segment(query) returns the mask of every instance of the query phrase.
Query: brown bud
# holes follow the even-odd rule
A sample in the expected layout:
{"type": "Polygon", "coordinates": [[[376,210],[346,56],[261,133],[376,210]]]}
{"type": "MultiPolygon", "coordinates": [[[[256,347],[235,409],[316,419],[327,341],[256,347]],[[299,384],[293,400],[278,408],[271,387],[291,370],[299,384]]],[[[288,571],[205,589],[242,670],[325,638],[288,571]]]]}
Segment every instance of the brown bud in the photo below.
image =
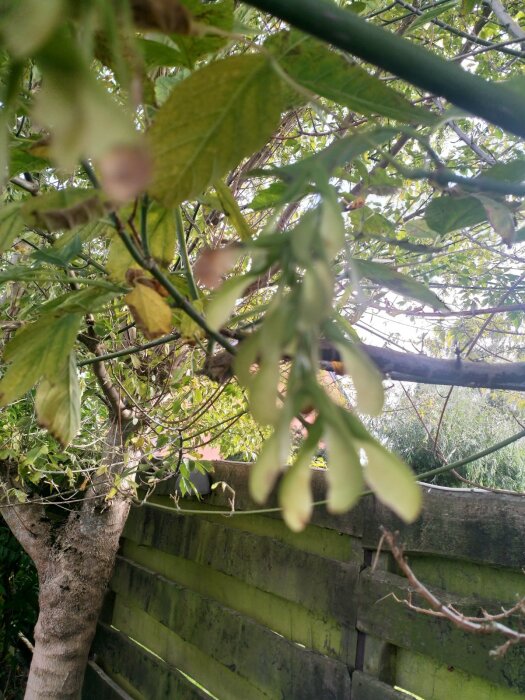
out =
{"type": "Polygon", "coordinates": [[[114,204],[120,205],[132,200],[146,189],[150,182],[152,171],[151,159],[149,153],[143,145],[117,145],[98,160],[98,167],[101,184],[104,191],[114,204]]]}

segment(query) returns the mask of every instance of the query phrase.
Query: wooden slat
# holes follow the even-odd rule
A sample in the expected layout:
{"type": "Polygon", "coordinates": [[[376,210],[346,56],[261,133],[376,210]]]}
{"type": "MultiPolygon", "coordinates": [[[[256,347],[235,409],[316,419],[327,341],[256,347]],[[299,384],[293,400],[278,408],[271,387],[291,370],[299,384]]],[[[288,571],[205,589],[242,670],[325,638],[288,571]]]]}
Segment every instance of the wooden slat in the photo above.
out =
{"type": "Polygon", "coordinates": [[[116,683],[93,661],[89,661],[86,670],[82,692],[82,700],[135,700],[116,683]]]}
{"type": "MultiPolygon", "coordinates": [[[[291,546],[296,549],[345,562],[354,561],[362,565],[363,557],[363,550],[360,538],[310,524],[302,531],[298,533],[291,531],[282,519],[252,513],[243,515],[241,511],[237,511],[231,516],[231,510],[226,511],[208,503],[192,501],[191,503],[182,502],[182,508],[178,512],[184,516],[183,508],[188,508],[198,513],[199,518],[231,528],[237,529],[257,535],[273,538],[291,546]],[[213,510],[217,511],[217,515],[211,514],[213,510]]],[[[168,509],[173,513],[176,509],[172,497],[155,493],[148,498],[148,504],[168,509]]]]}
{"type": "MultiPolygon", "coordinates": [[[[440,664],[433,659],[404,649],[399,649],[397,653],[397,666],[396,685],[426,700],[523,700],[524,694],[496,685],[478,677],[473,676],[450,664],[440,664]]],[[[405,700],[411,700],[409,695],[405,700]]]]}
{"type": "Polygon", "coordinates": [[[177,698],[177,700],[209,700],[210,696],[190,681],[177,669],[157,658],[123,634],[105,624],[99,624],[92,651],[97,655],[97,662],[112,676],[117,675],[124,678],[148,700],[155,698],[177,698]]]}
{"type": "MultiPolygon", "coordinates": [[[[213,461],[214,470],[212,477],[214,481],[224,481],[230,485],[236,493],[235,501],[236,509],[243,510],[261,509],[261,506],[250,499],[248,489],[248,483],[249,471],[252,465],[246,463],[213,461]]],[[[335,516],[327,512],[325,506],[315,507],[311,522],[316,525],[359,537],[362,535],[364,510],[359,503],[350,513],[335,516]]],[[[327,492],[325,476],[326,472],[322,469],[312,469],[312,492],[314,501],[326,500],[327,492]]],[[[223,506],[229,508],[228,499],[229,495],[222,492],[222,489],[216,489],[205,501],[209,503],[223,506]]],[[[278,507],[277,497],[278,483],[264,507],[278,507]]],[[[273,516],[281,518],[280,514],[273,516]]]]}
{"type": "Polygon", "coordinates": [[[222,690],[225,683],[248,683],[252,688],[235,689],[232,699],[265,697],[304,700],[311,698],[338,700],[349,696],[350,678],[345,664],[301,648],[249,619],[215,602],[199,595],[128,561],[120,559],[111,585],[117,594],[114,615],[114,625],[173,665],[187,673],[223,700],[227,697],[222,690]]]}
{"type": "Polygon", "coordinates": [[[520,570],[525,566],[525,501],[523,497],[489,493],[472,492],[468,490],[435,488],[424,486],[424,503],[421,515],[413,525],[406,525],[388,509],[372,499],[368,499],[363,540],[363,546],[372,549],[376,548],[380,535],[379,528],[381,524],[393,531],[398,530],[406,552],[424,553],[512,568],[520,570]]]}
{"type": "Polygon", "coordinates": [[[355,626],[356,613],[355,596],[359,567],[357,563],[343,563],[301,551],[272,538],[257,536],[204,520],[196,516],[183,516],[147,505],[134,511],[125,528],[124,536],[141,545],[154,547],[160,551],[191,560],[237,578],[251,585],[329,616],[347,626],[355,626]]]}
{"type": "Polygon", "coordinates": [[[409,700],[409,696],[405,693],[400,692],[373,677],[363,672],[355,671],[352,675],[352,689],[351,700],[409,700]]]}
{"type": "MultiPolygon", "coordinates": [[[[516,645],[510,648],[502,659],[490,656],[490,651],[504,641],[499,635],[476,635],[456,628],[449,621],[413,612],[393,599],[391,593],[402,599],[407,599],[409,588],[406,579],[384,571],[367,571],[362,574],[360,581],[358,629],[400,647],[431,657],[440,663],[456,667],[493,683],[525,693],[525,647],[516,645]]],[[[472,608],[467,607],[469,601],[445,592],[433,589],[437,596],[446,602],[453,602],[467,614],[479,613],[479,605],[472,608]]],[[[498,605],[487,605],[487,609],[497,611],[498,605]]],[[[424,604],[415,595],[414,604],[424,604]]]]}
{"type": "Polygon", "coordinates": [[[236,578],[186,559],[167,554],[151,547],[141,547],[129,540],[124,540],[121,553],[126,558],[167,578],[195,591],[245,615],[292,641],[307,647],[322,654],[338,658],[353,666],[355,661],[357,634],[354,626],[342,626],[330,617],[312,612],[297,603],[248,585],[236,578]]]}

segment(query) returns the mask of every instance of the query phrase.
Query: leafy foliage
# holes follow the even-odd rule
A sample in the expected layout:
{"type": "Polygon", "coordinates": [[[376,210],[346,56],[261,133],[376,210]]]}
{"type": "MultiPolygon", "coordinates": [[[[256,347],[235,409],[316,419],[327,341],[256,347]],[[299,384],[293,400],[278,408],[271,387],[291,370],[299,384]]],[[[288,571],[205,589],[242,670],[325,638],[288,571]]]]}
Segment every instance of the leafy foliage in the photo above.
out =
{"type": "MultiPolygon", "coordinates": [[[[225,455],[255,460],[249,489],[261,504],[281,475],[279,498],[287,524],[298,531],[311,516],[310,467],[318,452],[327,448],[328,509],[340,513],[354,505],[365,485],[407,521],[416,519],[422,498],[408,467],[375,438],[364,415],[378,416],[384,401],[383,377],[360,345],[371,329],[393,341],[398,315],[416,319],[430,335],[425,317],[436,319],[435,334],[469,355],[490,324],[495,332],[521,332],[521,316],[508,316],[504,327],[453,314],[481,305],[520,304],[522,251],[500,247],[520,245],[523,237],[524,156],[518,112],[525,103],[517,79],[523,52],[502,44],[497,23],[487,23],[482,2],[471,3],[484,35],[478,52],[470,15],[449,2],[412,12],[366,0],[339,14],[341,4],[311,3],[310,30],[332,42],[321,41],[233,1],[81,3],[55,0],[43,12],[41,2],[8,2],[0,22],[3,204],[0,214],[0,309],[6,321],[0,398],[13,439],[1,434],[19,472],[3,483],[2,497],[13,500],[81,498],[93,478],[104,474],[102,429],[108,420],[125,423],[134,460],[107,476],[105,499],[112,500],[125,483],[135,497],[178,470],[189,493],[188,459],[200,465],[211,442],[225,455]],[[338,394],[320,376],[326,344],[336,351],[349,378],[338,394]],[[216,385],[204,375],[224,350],[232,356],[216,385]],[[371,40],[325,27],[332,12],[348,27],[361,28],[371,40]],[[437,56],[420,46],[438,16],[437,56]],[[375,23],[399,24],[400,32],[381,32],[375,23]],[[348,37],[356,56],[344,51],[348,37]],[[45,426],[60,447],[36,425],[45,426]],[[23,431],[34,431],[31,446],[23,431]]],[[[387,445],[409,458],[393,431],[382,434],[387,445]]],[[[280,14],[299,7],[290,1],[280,14]]]]}

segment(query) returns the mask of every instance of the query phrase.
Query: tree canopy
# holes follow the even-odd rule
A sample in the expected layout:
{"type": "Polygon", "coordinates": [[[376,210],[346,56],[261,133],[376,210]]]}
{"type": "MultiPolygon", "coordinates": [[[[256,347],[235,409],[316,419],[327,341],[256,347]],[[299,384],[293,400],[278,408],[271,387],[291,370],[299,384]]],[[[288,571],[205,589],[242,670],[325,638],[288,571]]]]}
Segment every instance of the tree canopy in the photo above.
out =
{"type": "Polygon", "coordinates": [[[421,497],[409,467],[376,439],[359,416],[381,413],[384,376],[416,382],[524,390],[520,345],[504,341],[522,333],[525,166],[523,68],[525,33],[518,3],[442,0],[413,5],[403,1],[262,0],[243,4],[228,0],[124,0],[83,2],[19,0],[4,2],[0,28],[1,127],[0,162],[5,184],[0,215],[2,353],[0,456],[5,464],[4,497],[9,503],[78,503],[98,484],[95,496],[110,502],[123,492],[137,499],[159,479],[179,471],[182,492],[192,492],[189,459],[201,470],[202,446],[213,441],[224,455],[256,460],[250,485],[254,499],[263,504],[286,462],[290,464],[280,483],[280,501],[288,524],[298,531],[308,522],[312,507],[308,472],[321,444],[327,454],[328,506],[334,513],[350,509],[367,486],[407,521],[417,517],[421,497]],[[118,465],[103,466],[107,420],[119,423],[130,446],[118,465]],[[443,343],[433,359],[396,332],[400,319],[443,343]],[[328,369],[353,381],[345,398],[330,389],[320,372],[328,369]],[[501,334],[500,350],[484,349],[478,340],[501,334]]]}

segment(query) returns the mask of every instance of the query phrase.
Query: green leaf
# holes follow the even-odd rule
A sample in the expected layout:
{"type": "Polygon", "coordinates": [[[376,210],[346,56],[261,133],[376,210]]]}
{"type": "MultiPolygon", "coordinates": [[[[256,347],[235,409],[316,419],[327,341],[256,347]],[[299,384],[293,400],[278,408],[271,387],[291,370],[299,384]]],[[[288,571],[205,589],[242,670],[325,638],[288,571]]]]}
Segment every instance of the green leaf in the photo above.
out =
{"type": "Polygon", "coordinates": [[[10,364],[0,383],[0,406],[4,406],[19,398],[29,390],[43,376],[51,377],[64,363],[76,338],[82,316],[78,314],[72,314],[56,317],[46,314],[33,323],[19,330],[11,341],[6,345],[4,353],[4,360],[10,364]]]}
{"type": "Polygon", "coordinates": [[[485,177],[502,181],[519,182],[525,181],[525,158],[521,157],[512,160],[506,163],[498,163],[484,170],[479,177],[485,177]]]}
{"type": "Polygon", "coordinates": [[[334,426],[328,426],[325,430],[325,437],[328,456],[328,467],[327,474],[328,492],[327,497],[328,501],[327,508],[331,513],[342,513],[348,511],[358,500],[364,491],[364,481],[359,456],[347,431],[338,429],[334,426]]]}
{"type": "Polygon", "coordinates": [[[1,206],[3,207],[0,210],[0,253],[10,248],[16,238],[24,232],[24,220],[21,213],[22,203],[17,202],[1,206]]]}
{"type": "Polygon", "coordinates": [[[102,217],[108,210],[109,206],[101,197],[100,192],[93,189],[85,189],[70,188],[54,191],[26,200],[21,210],[24,221],[29,226],[39,227],[51,232],[63,229],[71,229],[102,217]]]}
{"type": "Polygon", "coordinates": [[[173,211],[164,208],[153,203],[148,210],[147,223],[147,231],[150,253],[161,266],[167,267],[172,263],[175,253],[177,236],[173,211]]]}
{"type": "Polygon", "coordinates": [[[237,202],[228,186],[222,180],[218,180],[214,184],[215,189],[222,208],[229,221],[238,234],[240,239],[245,242],[252,240],[254,236],[254,232],[248,224],[241,211],[237,202]]]}
{"type": "Polygon", "coordinates": [[[160,40],[149,38],[138,39],[137,44],[142,53],[146,67],[150,70],[161,66],[170,67],[181,66],[185,65],[185,57],[179,50],[170,44],[166,43],[166,37],[162,36],[160,40]]]}
{"type": "Polygon", "coordinates": [[[503,241],[509,245],[515,242],[516,233],[513,215],[509,209],[502,203],[482,195],[476,195],[476,197],[482,204],[488,219],[495,232],[500,235],[503,241]]]}
{"type": "Polygon", "coordinates": [[[234,308],[237,301],[245,289],[253,279],[253,276],[246,275],[241,277],[235,277],[225,281],[217,291],[210,295],[209,300],[206,306],[206,318],[208,326],[213,330],[218,331],[229,318],[234,308]]]}
{"type": "Polygon", "coordinates": [[[255,420],[262,425],[273,425],[279,414],[277,405],[278,393],[278,388],[280,377],[280,348],[276,347],[273,353],[265,353],[265,356],[256,375],[250,380],[249,390],[250,410],[255,420]]]}
{"type": "Polygon", "coordinates": [[[434,231],[442,235],[463,228],[474,226],[482,222],[487,220],[487,215],[480,201],[475,196],[461,197],[456,197],[444,195],[432,200],[425,211],[425,220],[428,226],[434,231]]]}
{"type": "Polygon", "coordinates": [[[201,193],[212,182],[237,165],[241,160],[263,146],[277,126],[281,109],[281,88],[267,60],[263,56],[251,54],[231,57],[204,67],[176,86],[158,113],[149,135],[154,163],[154,181],[149,191],[166,206],[174,206],[201,193]]]}
{"type": "Polygon", "coordinates": [[[275,173],[288,182],[296,182],[296,186],[308,182],[316,182],[321,175],[331,175],[336,168],[348,164],[361,155],[383,144],[397,135],[398,131],[388,127],[380,127],[380,128],[359,132],[347,137],[336,140],[326,148],[293,164],[275,169],[275,173]]]}
{"type": "Polygon", "coordinates": [[[456,6],[459,0],[450,0],[438,6],[425,11],[422,15],[418,16],[408,29],[408,32],[411,32],[415,29],[426,24],[442,14],[450,10],[456,6]]]}
{"type": "Polygon", "coordinates": [[[278,477],[287,461],[290,447],[290,441],[288,431],[286,428],[279,427],[264,443],[258,459],[251,469],[249,477],[249,488],[250,494],[254,501],[261,504],[265,502],[278,477]]]}
{"type": "Polygon", "coordinates": [[[75,355],[72,351],[69,355],[69,359],[59,371],[55,371],[50,378],[44,378],[39,385],[36,392],[35,403],[37,418],[40,425],[48,430],[60,443],[64,447],[68,445],[77,434],[80,428],[80,389],[77,372],[75,355]]]}
{"type": "Polygon", "coordinates": [[[419,515],[422,503],[422,496],[421,491],[410,468],[398,458],[380,445],[374,441],[362,441],[359,446],[365,451],[367,463],[364,469],[365,481],[374,492],[378,499],[390,508],[401,518],[407,522],[413,522],[419,515]]]}
{"type": "Polygon", "coordinates": [[[436,309],[447,309],[447,306],[440,300],[438,296],[425,285],[403,274],[396,271],[384,264],[371,261],[353,258],[353,263],[360,277],[364,277],[405,297],[410,298],[428,305],[436,309]]]}
{"type": "MultiPolygon", "coordinates": [[[[199,0],[183,0],[184,5],[188,8],[192,15],[193,19],[201,25],[208,25],[219,28],[225,32],[232,32],[234,19],[234,0],[223,0],[211,3],[203,3],[199,0]]],[[[197,60],[209,53],[215,52],[227,43],[227,37],[209,35],[199,36],[177,34],[171,37],[179,47],[184,66],[192,68],[197,60]]]]}
{"type": "Polygon", "coordinates": [[[64,0],[20,0],[15,0],[11,3],[11,8],[6,12],[5,7],[1,8],[3,15],[0,26],[0,31],[3,41],[14,56],[19,57],[27,56],[33,53],[43,45],[51,35],[56,26],[64,20],[64,0]]]}
{"type": "Polygon", "coordinates": [[[311,479],[312,475],[311,464],[315,447],[309,449],[301,449],[293,464],[285,473],[279,487],[279,502],[283,510],[283,519],[290,529],[295,532],[300,532],[305,528],[311,517],[313,509],[313,502],[311,488],[311,479]]]}
{"type": "Polygon", "coordinates": [[[387,86],[384,82],[373,76],[357,64],[351,64],[342,56],[322,43],[295,32],[291,32],[269,40],[268,47],[277,47],[280,56],[280,64],[289,75],[298,83],[314,93],[345,106],[354,111],[367,116],[377,114],[404,122],[420,123],[429,125],[436,123],[436,117],[430,112],[419,107],[415,107],[399,93],[387,86]]]}
{"type": "Polygon", "coordinates": [[[371,416],[376,416],[381,413],[384,401],[384,394],[382,380],[382,376],[376,366],[365,353],[360,350],[358,346],[348,343],[337,342],[336,347],[341,356],[346,373],[351,377],[356,391],[357,403],[357,409],[371,416]]]}

